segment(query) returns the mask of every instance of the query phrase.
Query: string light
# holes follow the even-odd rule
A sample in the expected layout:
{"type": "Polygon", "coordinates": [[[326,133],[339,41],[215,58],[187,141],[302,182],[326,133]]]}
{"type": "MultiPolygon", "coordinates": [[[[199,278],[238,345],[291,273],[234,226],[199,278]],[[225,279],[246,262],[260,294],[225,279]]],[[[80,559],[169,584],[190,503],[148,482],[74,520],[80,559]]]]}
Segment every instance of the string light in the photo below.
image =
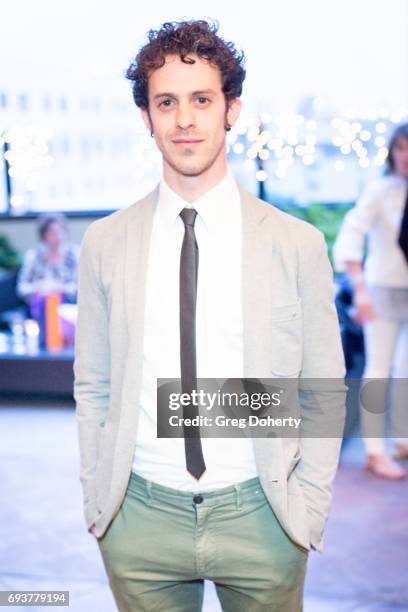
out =
{"type": "Polygon", "coordinates": [[[360,134],[360,136],[361,140],[366,141],[370,140],[371,138],[371,133],[367,130],[362,130],[360,134]]]}
{"type": "Polygon", "coordinates": [[[354,121],[351,125],[351,130],[355,133],[356,133],[360,132],[362,128],[362,124],[360,122],[354,121]]]}
{"type": "Polygon", "coordinates": [[[245,149],[244,145],[242,143],[238,142],[233,145],[233,150],[235,154],[239,155],[243,153],[245,149]]]}
{"type": "Polygon", "coordinates": [[[300,160],[307,167],[321,162],[326,155],[327,146],[333,146],[342,157],[334,160],[333,167],[337,172],[343,172],[347,166],[345,159],[350,158],[362,168],[368,168],[372,163],[378,166],[383,165],[388,153],[385,146],[386,134],[391,131],[392,121],[401,118],[405,109],[400,108],[393,111],[385,107],[377,109],[373,108],[351,109],[330,118],[326,109],[320,118],[319,113],[326,108],[326,102],[318,95],[312,102],[317,118],[309,118],[289,110],[273,114],[264,111],[259,117],[248,117],[234,128],[234,134],[227,142],[232,144],[231,153],[238,156],[245,153],[244,165],[245,169],[256,169],[257,180],[267,180],[263,173],[268,171],[258,164],[267,161],[276,167],[271,174],[278,178],[283,178],[290,167],[300,160]]]}
{"type": "Polygon", "coordinates": [[[256,179],[261,182],[265,181],[267,178],[267,173],[263,170],[259,170],[256,174],[256,179]]]}
{"type": "Polygon", "coordinates": [[[378,122],[375,127],[376,131],[381,134],[385,132],[386,132],[387,127],[385,123],[383,122],[378,122]]]}
{"type": "Polygon", "coordinates": [[[370,161],[367,157],[363,157],[359,159],[358,162],[361,167],[366,168],[370,165],[370,161]]]}
{"type": "MultiPolygon", "coordinates": [[[[363,170],[373,165],[381,168],[388,156],[386,143],[396,124],[408,116],[408,109],[404,107],[391,109],[384,106],[380,108],[350,108],[331,117],[325,101],[320,95],[311,100],[315,116],[311,118],[299,112],[287,111],[275,113],[264,111],[257,117],[242,117],[227,134],[227,152],[232,156],[241,156],[240,162],[248,172],[255,172],[257,181],[264,182],[273,177],[283,179],[294,165],[314,166],[333,154],[335,158],[330,164],[336,172],[342,172],[353,163],[363,170]]],[[[33,194],[49,168],[57,162],[48,145],[54,134],[45,126],[38,125],[22,126],[12,126],[0,135],[0,147],[7,143],[7,151],[0,158],[0,165],[7,160],[7,170],[10,178],[19,180],[19,193],[15,193],[11,199],[11,205],[17,209],[27,205],[26,192],[33,194]]],[[[136,127],[136,142],[131,145],[132,162],[134,167],[133,178],[143,184],[150,179],[146,176],[160,163],[161,153],[141,122],[136,127]]]]}
{"type": "Polygon", "coordinates": [[[383,165],[385,161],[383,157],[377,156],[376,157],[375,155],[374,160],[375,165],[380,166],[382,166],[383,165]]]}
{"type": "Polygon", "coordinates": [[[22,206],[24,201],[23,197],[20,195],[12,195],[10,199],[11,206],[16,209],[22,206]]]}

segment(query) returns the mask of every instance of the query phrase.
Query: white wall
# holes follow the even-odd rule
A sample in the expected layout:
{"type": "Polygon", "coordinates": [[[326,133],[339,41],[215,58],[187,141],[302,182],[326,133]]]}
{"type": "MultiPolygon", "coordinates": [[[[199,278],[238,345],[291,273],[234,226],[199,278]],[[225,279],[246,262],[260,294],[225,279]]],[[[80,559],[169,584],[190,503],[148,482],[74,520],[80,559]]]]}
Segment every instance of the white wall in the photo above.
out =
{"type": "Polygon", "coordinates": [[[220,20],[222,35],[233,40],[246,51],[248,72],[246,98],[261,99],[278,107],[286,107],[302,95],[321,95],[340,108],[355,106],[407,105],[408,98],[408,2],[403,0],[260,0],[253,2],[238,0],[231,2],[216,0],[181,0],[146,2],[131,0],[102,1],[94,0],[14,0],[3,5],[0,22],[1,68],[12,60],[13,74],[26,71],[27,64],[37,64],[45,74],[66,71],[82,79],[121,74],[131,56],[142,42],[147,29],[169,19],[208,16],[220,20]]]}

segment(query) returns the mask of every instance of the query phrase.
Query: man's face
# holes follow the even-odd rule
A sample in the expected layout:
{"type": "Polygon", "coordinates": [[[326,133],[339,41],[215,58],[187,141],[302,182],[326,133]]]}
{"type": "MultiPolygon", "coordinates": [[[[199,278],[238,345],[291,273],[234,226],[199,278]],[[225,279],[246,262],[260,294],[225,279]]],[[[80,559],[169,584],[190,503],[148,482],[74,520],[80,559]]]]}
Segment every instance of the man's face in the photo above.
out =
{"type": "Polygon", "coordinates": [[[148,88],[149,110],[142,110],[143,118],[148,129],[153,131],[157,145],[163,156],[164,164],[170,166],[177,173],[186,176],[199,176],[226,155],[225,142],[225,127],[234,123],[238,117],[240,108],[239,97],[232,101],[227,109],[222,87],[220,70],[194,54],[190,56],[196,60],[194,64],[185,63],[175,54],[166,57],[166,63],[149,76],[148,88]]]}

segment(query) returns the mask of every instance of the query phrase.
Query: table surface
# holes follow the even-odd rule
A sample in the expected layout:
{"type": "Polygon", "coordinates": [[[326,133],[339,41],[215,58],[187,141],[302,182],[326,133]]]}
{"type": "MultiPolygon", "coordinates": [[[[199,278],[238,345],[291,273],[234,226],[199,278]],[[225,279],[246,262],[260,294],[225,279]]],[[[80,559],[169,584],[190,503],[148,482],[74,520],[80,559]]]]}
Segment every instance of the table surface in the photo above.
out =
{"type": "Polygon", "coordinates": [[[51,351],[43,348],[33,351],[28,350],[24,343],[13,343],[13,338],[11,333],[0,332],[0,360],[60,360],[65,360],[69,361],[74,359],[74,347],[65,347],[59,350],[51,351]]]}

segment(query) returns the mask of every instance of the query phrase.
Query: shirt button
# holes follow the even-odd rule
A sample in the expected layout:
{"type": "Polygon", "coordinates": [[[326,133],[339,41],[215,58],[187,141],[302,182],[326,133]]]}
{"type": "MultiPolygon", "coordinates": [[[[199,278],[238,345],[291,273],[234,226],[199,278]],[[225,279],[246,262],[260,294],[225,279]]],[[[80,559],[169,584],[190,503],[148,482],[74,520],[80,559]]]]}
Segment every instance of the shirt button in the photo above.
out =
{"type": "Polygon", "coordinates": [[[193,501],[197,504],[202,503],[203,499],[204,498],[200,495],[196,495],[193,497],[193,501]]]}

